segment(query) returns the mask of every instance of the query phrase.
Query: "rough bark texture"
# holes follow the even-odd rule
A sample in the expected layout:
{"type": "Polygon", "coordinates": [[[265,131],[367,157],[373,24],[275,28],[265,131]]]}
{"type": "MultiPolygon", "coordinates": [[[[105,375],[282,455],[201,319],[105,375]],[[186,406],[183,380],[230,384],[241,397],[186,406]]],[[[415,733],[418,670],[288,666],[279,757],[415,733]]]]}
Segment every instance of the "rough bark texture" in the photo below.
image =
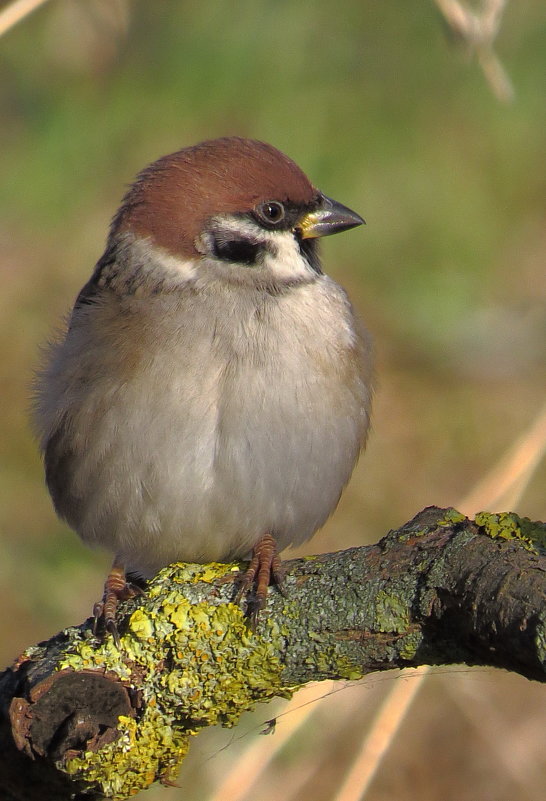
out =
{"type": "Polygon", "coordinates": [[[121,651],[116,649],[110,636],[101,641],[93,636],[88,621],[26,651],[0,678],[0,784],[2,801],[126,798],[155,781],[174,778],[194,733],[212,724],[234,725],[243,711],[276,695],[288,695],[299,683],[328,678],[356,679],[372,671],[426,664],[460,663],[498,666],[544,682],[546,675],[545,599],[546,595],[546,526],[509,514],[480,514],[472,522],[454,510],[431,507],[375,545],[286,562],[286,599],[273,589],[256,632],[250,631],[241,610],[231,602],[236,591],[231,565],[172,565],[149,584],[146,597],[125,603],[120,610],[121,651]]]}

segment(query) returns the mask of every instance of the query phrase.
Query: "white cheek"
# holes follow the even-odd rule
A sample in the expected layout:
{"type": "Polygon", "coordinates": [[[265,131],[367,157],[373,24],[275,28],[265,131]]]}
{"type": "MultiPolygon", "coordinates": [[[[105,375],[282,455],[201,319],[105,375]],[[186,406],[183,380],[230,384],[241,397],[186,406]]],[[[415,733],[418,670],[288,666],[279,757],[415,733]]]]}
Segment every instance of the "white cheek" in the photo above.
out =
{"type": "MultiPolygon", "coordinates": [[[[291,280],[295,278],[309,277],[314,272],[302,254],[293,231],[267,231],[250,220],[245,220],[240,218],[220,217],[216,221],[219,229],[227,237],[229,232],[233,232],[235,238],[246,235],[251,239],[266,243],[271,251],[266,253],[255,267],[240,265],[245,271],[256,270],[267,272],[270,276],[280,280],[291,280]]],[[[204,253],[210,252],[210,244],[202,238],[200,250],[204,253]]],[[[223,262],[220,266],[225,267],[227,263],[223,262]]],[[[233,265],[229,268],[233,270],[233,265]]]]}
{"type": "Polygon", "coordinates": [[[268,254],[264,257],[263,262],[264,267],[276,278],[283,279],[290,279],[304,277],[308,277],[312,270],[308,263],[302,255],[297,242],[292,232],[277,233],[268,233],[265,238],[269,240],[276,255],[268,254]]]}

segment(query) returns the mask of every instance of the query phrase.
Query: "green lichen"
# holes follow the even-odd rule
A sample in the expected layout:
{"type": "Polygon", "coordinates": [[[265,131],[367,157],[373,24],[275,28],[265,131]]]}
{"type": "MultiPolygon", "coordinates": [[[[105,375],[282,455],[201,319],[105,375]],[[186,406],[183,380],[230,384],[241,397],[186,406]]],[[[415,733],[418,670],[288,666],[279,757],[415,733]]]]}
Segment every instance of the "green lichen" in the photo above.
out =
{"type": "Polygon", "coordinates": [[[421,629],[419,628],[414,631],[410,631],[403,637],[399,646],[399,654],[402,659],[411,662],[415,660],[417,652],[423,641],[424,637],[421,629]]]}
{"type": "Polygon", "coordinates": [[[400,531],[396,533],[400,542],[407,542],[426,535],[436,528],[451,527],[466,521],[466,517],[454,508],[450,507],[445,509],[427,509],[408,524],[403,527],[400,531]]]}
{"type": "Polygon", "coordinates": [[[118,739],[96,752],[87,752],[70,760],[63,769],[95,786],[109,799],[124,799],[147,787],[158,778],[170,778],[175,774],[188,749],[190,739],[201,727],[213,725],[234,726],[243,712],[252,708],[256,702],[268,700],[276,695],[290,696],[292,688],[283,685],[281,664],[278,655],[283,645],[283,634],[273,620],[264,620],[258,635],[249,630],[248,623],[239,607],[225,602],[191,602],[191,585],[201,582],[213,583],[234,569],[225,565],[184,565],[170,566],[162,571],[149,588],[146,606],[135,609],[126,622],[126,631],[121,638],[121,652],[117,651],[110,636],[99,647],[82,636],[76,639],[59,668],[82,669],[92,664],[116,673],[125,684],[139,686],[144,703],[134,718],[120,717],[118,739]]]}
{"type": "Polygon", "coordinates": [[[363,668],[350,659],[344,654],[340,652],[339,644],[322,641],[312,648],[310,653],[305,659],[305,663],[312,666],[314,675],[318,678],[322,676],[331,678],[334,677],[353,681],[362,678],[364,674],[363,668]]]}
{"type": "Polygon", "coordinates": [[[546,552],[546,523],[538,521],[533,521],[527,517],[519,518],[520,522],[520,528],[522,535],[533,543],[536,548],[542,552],[546,552]]]}
{"type": "Polygon", "coordinates": [[[536,627],[535,640],[535,644],[538,658],[542,665],[546,665],[546,613],[542,612],[538,615],[538,619],[536,627]]]}
{"type": "Polygon", "coordinates": [[[353,681],[361,680],[365,674],[361,666],[354,664],[351,660],[344,656],[338,655],[336,661],[336,674],[342,679],[353,681]]]}
{"type": "Polygon", "coordinates": [[[313,640],[317,642],[326,642],[328,638],[325,634],[321,634],[320,632],[317,632],[310,630],[307,632],[309,639],[313,640]]]}
{"type": "Polygon", "coordinates": [[[395,594],[390,594],[382,589],[377,594],[375,600],[375,615],[374,630],[381,632],[392,632],[401,633],[407,630],[409,623],[409,612],[406,604],[395,594]]]}
{"type": "Polygon", "coordinates": [[[487,534],[493,539],[516,540],[527,550],[537,554],[539,550],[545,551],[546,547],[546,524],[533,522],[528,518],[521,518],[513,512],[505,512],[496,514],[483,511],[475,514],[475,523],[487,534]]]}

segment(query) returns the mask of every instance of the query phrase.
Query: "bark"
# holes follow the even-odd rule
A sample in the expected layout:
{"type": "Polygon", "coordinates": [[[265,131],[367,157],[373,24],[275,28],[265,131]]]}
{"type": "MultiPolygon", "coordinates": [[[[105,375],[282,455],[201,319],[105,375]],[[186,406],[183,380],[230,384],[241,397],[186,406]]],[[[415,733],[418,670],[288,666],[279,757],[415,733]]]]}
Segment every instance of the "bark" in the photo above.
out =
{"type": "Polygon", "coordinates": [[[101,640],[93,636],[89,620],[27,650],[0,677],[0,784],[3,801],[126,798],[158,780],[172,781],[193,737],[201,728],[219,723],[230,727],[255,703],[290,693],[304,682],[336,678],[357,679],[372,671],[411,666],[461,663],[501,667],[539,681],[545,681],[546,526],[506,513],[495,515],[482,513],[472,522],[454,510],[430,507],[374,545],[286,562],[286,598],[272,588],[256,631],[251,631],[241,610],[232,603],[236,590],[233,565],[171,565],[149,583],[146,596],[124,603],[120,609],[121,650],[117,650],[110,635],[101,640]]]}

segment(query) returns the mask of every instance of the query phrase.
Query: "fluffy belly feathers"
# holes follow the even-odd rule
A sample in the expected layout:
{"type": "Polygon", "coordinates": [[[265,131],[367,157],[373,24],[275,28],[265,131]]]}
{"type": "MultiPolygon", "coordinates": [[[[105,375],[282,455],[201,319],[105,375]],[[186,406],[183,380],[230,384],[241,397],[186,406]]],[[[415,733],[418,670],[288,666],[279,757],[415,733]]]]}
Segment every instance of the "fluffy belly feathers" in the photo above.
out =
{"type": "MultiPolygon", "coordinates": [[[[93,365],[77,364],[57,377],[58,396],[47,399],[54,418],[63,423],[46,442],[46,462],[57,486],[50,487],[58,511],[87,543],[103,544],[120,555],[128,567],[148,576],[170,561],[222,561],[245,556],[266,531],[274,535],[280,548],[307,540],[330,516],[352,471],[367,429],[367,385],[357,358],[337,342],[335,352],[331,349],[331,332],[324,332],[330,346],[325,347],[318,327],[313,342],[305,329],[300,336],[293,326],[281,334],[292,338],[291,348],[261,341],[256,331],[247,331],[225,351],[226,337],[223,331],[217,351],[210,337],[198,347],[182,335],[172,337],[172,348],[149,351],[149,358],[127,370],[130,359],[124,358],[117,380],[87,382],[85,377],[93,365]],[[349,380],[339,381],[339,371],[349,371],[349,380]]],[[[89,360],[101,348],[93,346],[88,349],[89,360]]]]}

